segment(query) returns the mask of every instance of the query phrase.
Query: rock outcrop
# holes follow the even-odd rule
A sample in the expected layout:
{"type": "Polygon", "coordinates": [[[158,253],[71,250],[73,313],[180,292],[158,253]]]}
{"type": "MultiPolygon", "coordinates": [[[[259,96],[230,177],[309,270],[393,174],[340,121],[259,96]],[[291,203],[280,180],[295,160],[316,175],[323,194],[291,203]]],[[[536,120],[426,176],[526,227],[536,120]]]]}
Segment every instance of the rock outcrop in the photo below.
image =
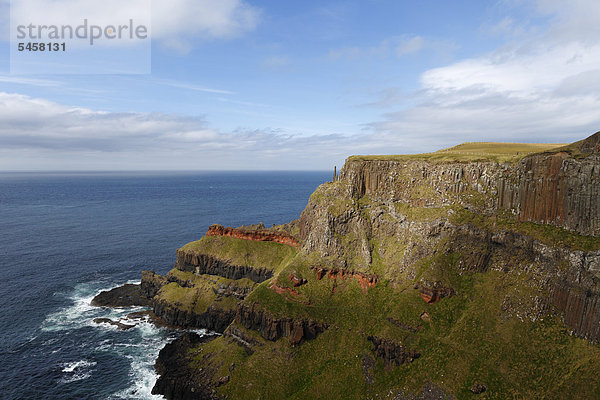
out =
{"type": "Polygon", "coordinates": [[[160,375],[152,390],[152,394],[159,394],[164,396],[168,400],[210,400],[219,398],[216,393],[210,382],[210,376],[200,369],[194,367],[189,352],[190,349],[200,344],[214,339],[216,337],[210,335],[200,336],[194,333],[188,332],[184,332],[179,338],[168,344],[161,350],[155,364],[155,371],[160,375]]]}
{"type": "MultiPolygon", "coordinates": [[[[202,313],[177,304],[189,294],[173,291],[168,301],[154,300],[155,311],[164,320],[176,325],[207,327],[225,334],[211,346],[197,347],[203,353],[194,378],[189,377],[190,354],[180,355],[180,378],[204,386],[208,397],[223,394],[236,398],[321,396],[335,385],[338,398],[346,388],[340,380],[360,376],[351,397],[388,395],[397,398],[449,398],[458,393],[525,397],[534,392],[508,391],[502,379],[522,383],[535,371],[549,373],[569,362],[565,380],[578,394],[582,387],[576,376],[587,368],[565,356],[585,345],[586,354],[595,352],[593,345],[570,337],[568,332],[596,343],[600,340],[600,132],[581,142],[508,162],[482,157],[472,162],[433,161],[426,157],[350,157],[337,177],[317,188],[293,228],[298,238],[262,229],[235,229],[213,224],[206,236],[283,243],[298,248],[242,243],[244,257],[237,257],[226,244],[241,244],[229,239],[198,241],[177,252],[176,269],[194,274],[253,280],[247,288],[226,283],[212,287],[213,294],[236,300],[237,307],[224,309],[200,302],[202,313]],[[293,252],[272,258],[265,263],[263,250],[271,247],[293,252]],[[321,365],[304,374],[314,351],[321,365]],[[557,347],[545,365],[543,348],[557,347]],[[505,375],[514,354],[516,372],[505,375]],[[384,380],[379,376],[382,360],[388,375],[384,380]],[[206,370],[215,367],[219,372],[207,379],[206,370]],[[242,265],[246,259],[264,268],[242,265]],[[236,376],[232,360],[243,372],[236,376]],[[252,373],[258,367],[270,372],[252,373]]],[[[193,288],[195,283],[174,275],[163,279],[146,273],[141,292],[155,296],[167,284],[178,290],[193,288]]],[[[171,381],[168,392],[191,393],[187,383],[171,381]]],[[[552,387],[552,379],[543,384],[552,387]]]]}
{"type": "Polygon", "coordinates": [[[211,225],[206,233],[206,236],[224,236],[253,241],[269,241],[289,245],[293,247],[297,247],[301,244],[297,239],[290,235],[282,232],[263,230],[247,230],[228,227],[223,227],[222,225],[215,224],[211,225]]]}
{"type": "Polygon", "coordinates": [[[409,363],[421,356],[421,355],[418,351],[406,349],[408,348],[391,340],[374,336],[368,336],[368,340],[373,344],[373,351],[377,357],[383,360],[385,365],[388,370],[394,366],[398,366],[405,363],[409,363]]]}
{"type": "Polygon", "coordinates": [[[140,287],[141,292],[147,299],[151,299],[158,293],[161,288],[169,282],[167,278],[163,276],[157,274],[153,271],[148,271],[146,270],[142,272],[141,289],[140,287]]]}
{"type": "Polygon", "coordinates": [[[121,322],[112,320],[108,318],[95,318],[92,322],[99,324],[107,324],[118,327],[117,328],[117,329],[122,330],[127,330],[135,327],[135,325],[127,324],[125,324],[121,322]]]}
{"type": "Polygon", "coordinates": [[[235,319],[236,323],[241,325],[248,329],[252,329],[259,332],[264,339],[274,341],[282,337],[289,337],[291,345],[297,345],[306,340],[311,340],[328,328],[327,324],[320,323],[316,321],[300,319],[286,318],[275,318],[268,312],[262,309],[256,304],[249,305],[241,303],[239,307],[235,319]]]}
{"type": "Polygon", "coordinates": [[[201,254],[191,251],[185,251],[181,249],[177,251],[177,256],[175,266],[179,270],[187,272],[192,272],[198,275],[206,274],[219,276],[231,279],[238,279],[247,278],[258,283],[265,281],[273,276],[273,272],[265,268],[255,268],[251,266],[239,265],[235,265],[227,260],[223,260],[209,255],[201,254]]]}
{"type": "MultiPolygon", "coordinates": [[[[600,154],[596,149],[600,136],[600,131],[580,143],[578,147],[585,157],[572,157],[567,150],[526,156],[516,164],[488,162],[456,163],[431,163],[420,160],[394,161],[376,160],[349,160],[340,173],[340,181],[347,183],[350,196],[357,199],[366,195],[376,199],[409,204],[421,207],[437,207],[454,204],[477,208],[483,212],[492,212],[500,208],[509,210],[521,220],[554,225],[586,235],[600,235],[600,202],[596,201],[600,194],[600,154]],[[414,189],[423,189],[420,194],[414,189]]],[[[301,224],[300,238],[305,239],[308,233],[305,225],[301,224]]]]}
{"type": "Polygon", "coordinates": [[[93,298],[91,302],[91,305],[99,307],[109,307],[113,308],[139,306],[150,306],[150,302],[147,296],[146,297],[138,284],[126,284],[107,291],[103,291],[93,298]]]}
{"type": "Polygon", "coordinates": [[[205,312],[201,313],[196,313],[191,310],[186,310],[169,303],[156,299],[154,301],[153,310],[154,314],[167,324],[172,326],[186,328],[197,328],[208,329],[212,331],[222,333],[234,319],[236,314],[235,310],[228,310],[219,308],[215,306],[209,306],[205,312]]]}

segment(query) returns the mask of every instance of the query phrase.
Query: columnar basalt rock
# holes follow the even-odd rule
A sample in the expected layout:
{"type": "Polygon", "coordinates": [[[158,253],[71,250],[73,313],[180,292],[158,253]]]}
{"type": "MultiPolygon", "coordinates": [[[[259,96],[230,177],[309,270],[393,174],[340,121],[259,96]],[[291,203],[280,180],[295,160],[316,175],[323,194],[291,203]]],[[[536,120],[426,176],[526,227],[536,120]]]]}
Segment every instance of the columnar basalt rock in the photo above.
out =
{"type": "Polygon", "coordinates": [[[199,328],[213,330],[211,331],[222,333],[234,319],[236,314],[235,310],[226,310],[213,306],[209,306],[205,312],[201,313],[196,313],[190,310],[184,310],[172,304],[155,299],[153,308],[154,314],[167,324],[175,327],[188,328],[199,328]]]}
{"type": "Polygon", "coordinates": [[[312,340],[328,328],[327,324],[320,323],[316,321],[290,318],[276,318],[268,312],[262,309],[256,304],[249,305],[243,303],[239,305],[235,319],[236,323],[241,325],[248,329],[252,329],[258,331],[262,337],[270,341],[274,341],[282,337],[289,337],[291,345],[297,345],[306,340],[312,340]]]}
{"type": "Polygon", "coordinates": [[[298,240],[292,236],[286,233],[263,230],[247,230],[228,227],[223,227],[222,225],[215,224],[211,225],[206,233],[206,236],[223,236],[252,241],[269,241],[289,245],[293,247],[298,247],[300,244],[298,240]]]}
{"type": "Polygon", "coordinates": [[[146,298],[151,299],[157,294],[162,286],[166,285],[169,281],[167,277],[157,274],[153,271],[144,270],[142,271],[141,292],[146,298]]]}
{"type": "Polygon", "coordinates": [[[398,366],[405,363],[409,363],[421,356],[419,352],[415,350],[408,349],[404,346],[389,339],[382,338],[375,336],[368,336],[368,340],[372,342],[373,346],[373,351],[377,357],[382,359],[385,365],[388,370],[394,366],[398,366]]]}
{"type": "Polygon", "coordinates": [[[575,157],[564,151],[529,155],[516,163],[472,162],[457,162],[433,163],[419,159],[399,161],[373,160],[348,160],[340,174],[340,182],[347,185],[353,199],[368,196],[378,201],[399,202],[421,207],[437,207],[454,204],[459,204],[487,214],[505,208],[517,215],[520,220],[554,225],[586,235],[600,235],[600,202],[596,201],[600,195],[600,154],[597,150],[600,131],[579,144],[580,157],[575,157]]]}
{"type": "Polygon", "coordinates": [[[186,251],[179,249],[177,253],[175,268],[187,272],[192,272],[198,275],[204,274],[221,276],[230,279],[236,279],[247,278],[258,283],[265,281],[273,276],[272,271],[262,268],[257,269],[250,266],[235,265],[226,260],[221,260],[209,255],[201,254],[191,251],[186,251]]]}

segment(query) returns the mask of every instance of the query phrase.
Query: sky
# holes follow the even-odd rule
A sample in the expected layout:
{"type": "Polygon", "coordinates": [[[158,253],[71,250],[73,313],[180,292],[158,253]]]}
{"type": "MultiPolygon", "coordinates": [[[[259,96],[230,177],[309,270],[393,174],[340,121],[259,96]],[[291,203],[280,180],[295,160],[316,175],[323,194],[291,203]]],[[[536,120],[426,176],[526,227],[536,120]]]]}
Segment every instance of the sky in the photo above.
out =
{"type": "MultiPolygon", "coordinates": [[[[152,0],[151,73],[143,74],[23,74],[10,72],[10,1],[0,0],[0,170],[330,170],[353,154],[403,154],[433,151],[468,141],[490,141],[568,143],[585,138],[600,129],[600,1],[594,0],[309,0],[299,1],[259,0],[152,0]]],[[[100,4],[89,0],[54,0],[55,8],[76,1],[100,4]]],[[[39,18],[49,12],[38,6],[39,18]]]]}

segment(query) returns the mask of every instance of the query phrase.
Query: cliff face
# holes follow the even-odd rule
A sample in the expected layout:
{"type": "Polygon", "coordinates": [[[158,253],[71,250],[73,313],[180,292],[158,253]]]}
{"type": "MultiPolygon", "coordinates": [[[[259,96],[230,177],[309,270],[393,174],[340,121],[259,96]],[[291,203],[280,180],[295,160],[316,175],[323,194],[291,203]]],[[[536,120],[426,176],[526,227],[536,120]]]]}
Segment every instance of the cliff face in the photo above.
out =
{"type": "Polygon", "coordinates": [[[237,265],[233,264],[228,260],[219,259],[213,256],[194,252],[187,252],[183,250],[178,250],[175,267],[182,271],[192,272],[198,275],[204,274],[221,276],[230,279],[239,279],[246,278],[259,283],[271,278],[273,275],[272,271],[265,268],[256,268],[246,265],[237,265]]]}
{"type": "MultiPolygon", "coordinates": [[[[530,155],[515,164],[487,162],[455,163],[433,163],[421,160],[388,161],[382,160],[351,160],[346,163],[337,181],[320,187],[310,200],[300,219],[300,235],[305,253],[318,252],[343,268],[350,267],[368,270],[373,266],[373,258],[391,250],[375,243],[393,238],[412,238],[407,242],[395,241],[402,246],[402,256],[395,259],[395,269],[386,268],[387,279],[398,280],[404,271],[409,278],[414,276],[414,262],[432,254],[440,243],[450,242],[453,248],[459,247],[463,263],[473,270],[482,271],[488,268],[491,259],[509,256],[514,250],[521,254],[517,264],[531,263],[538,266],[535,273],[541,297],[564,313],[565,323],[577,334],[593,341],[600,341],[600,290],[599,251],[572,250],[560,244],[542,242],[527,235],[508,231],[510,220],[556,226],[585,236],[600,236],[600,156],[598,152],[600,133],[570,147],[577,150],[577,158],[565,151],[530,155]],[[464,225],[457,214],[463,209],[478,217],[481,230],[470,224],[464,225]],[[498,215],[502,216],[504,224],[498,222],[498,215]],[[415,219],[415,209],[421,213],[415,219]]],[[[422,293],[434,292],[426,284],[422,293]]]]}
{"type": "Polygon", "coordinates": [[[474,207],[481,212],[492,212],[503,208],[518,216],[519,220],[548,224],[571,230],[583,235],[600,236],[600,203],[596,200],[600,194],[600,153],[598,149],[600,131],[573,147],[582,157],[571,157],[567,151],[537,154],[525,157],[516,164],[502,164],[490,162],[452,163],[433,164],[425,161],[348,161],[340,173],[340,181],[348,184],[350,195],[357,199],[366,196],[382,201],[401,202],[421,207],[436,207],[453,204],[474,207]]]}

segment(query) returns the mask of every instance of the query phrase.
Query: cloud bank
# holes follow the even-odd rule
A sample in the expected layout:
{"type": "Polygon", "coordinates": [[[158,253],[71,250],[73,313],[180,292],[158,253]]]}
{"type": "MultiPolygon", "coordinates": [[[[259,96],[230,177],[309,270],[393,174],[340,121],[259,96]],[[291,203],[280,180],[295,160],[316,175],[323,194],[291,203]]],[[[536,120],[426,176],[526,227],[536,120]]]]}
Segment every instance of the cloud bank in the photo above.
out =
{"type": "Polygon", "coordinates": [[[416,150],[427,150],[427,141],[433,140],[441,146],[450,145],[457,141],[472,141],[481,140],[540,142],[577,140],[600,129],[600,54],[600,44],[597,40],[600,29],[600,3],[595,1],[573,0],[539,0],[534,3],[539,16],[548,19],[547,27],[520,25],[513,20],[503,20],[492,29],[502,31],[509,39],[505,45],[490,53],[426,71],[421,75],[421,90],[416,96],[416,105],[385,114],[381,120],[369,125],[377,132],[397,138],[396,142],[409,144],[416,150]]]}
{"type": "Polygon", "coordinates": [[[53,169],[171,169],[329,169],[337,159],[338,163],[353,149],[361,148],[361,136],[347,137],[340,135],[302,136],[271,129],[239,130],[232,132],[223,132],[210,128],[203,118],[157,113],[107,112],[69,106],[50,101],[17,94],[0,92],[0,169],[27,170],[46,169],[49,159],[53,169]]]}

